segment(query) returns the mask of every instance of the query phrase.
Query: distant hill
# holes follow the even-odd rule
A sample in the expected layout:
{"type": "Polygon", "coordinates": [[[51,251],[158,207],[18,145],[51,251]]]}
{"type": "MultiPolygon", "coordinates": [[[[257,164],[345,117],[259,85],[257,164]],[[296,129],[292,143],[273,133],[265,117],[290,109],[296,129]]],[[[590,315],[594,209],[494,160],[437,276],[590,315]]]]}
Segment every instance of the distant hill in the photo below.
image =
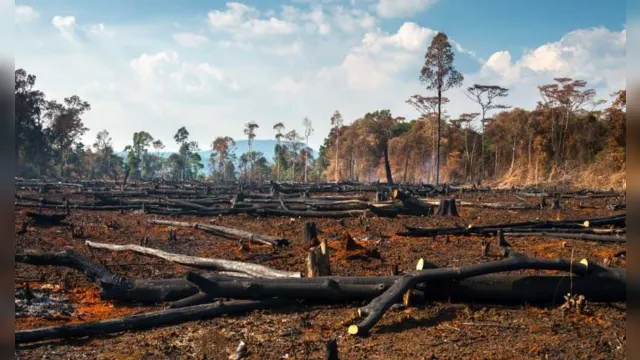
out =
{"type": "MultiPolygon", "coordinates": [[[[253,141],[253,151],[262,152],[269,162],[273,162],[274,153],[274,149],[277,142],[276,140],[266,139],[257,139],[253,141]]],[[[199,152],[204,166],[203,172],[206,174],[210,174],[209,163],[209,159],[211,152],[210,148],[209,150],[204,150],[199,152]]],[[[238,140],[234,149],[233,150],[238,157],[242,154],[248,151],[248,140],[238,140]]],[[[167,158],[175,152],[160,152],[160,157],[167,158]]],[[[126,154],[123,151],[120,155],[126,154]]],[[[315,148],[312,152],[316,153],[315,148]]],[[[152,150],[151,152],[155,154],[152,150]]]]}

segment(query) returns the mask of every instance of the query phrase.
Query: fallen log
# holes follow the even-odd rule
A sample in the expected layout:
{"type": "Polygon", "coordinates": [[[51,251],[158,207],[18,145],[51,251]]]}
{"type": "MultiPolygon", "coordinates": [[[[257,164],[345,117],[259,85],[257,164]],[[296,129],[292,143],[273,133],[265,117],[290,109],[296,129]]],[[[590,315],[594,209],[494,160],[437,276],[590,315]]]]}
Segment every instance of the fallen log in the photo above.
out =
{"type": "MultiPolygon", "coordinates": [[[[607,271],[596,272],[587,276],[547,275],[519,275],[493,274],[477,276],[464,279],[450,279],[417,284],[416,288],[424,292],[424,300],[437,301],[474,302],[492,304],[550,304],[561,301],[564,295],[571,290],[571,283],[573,283],[573,293],[583,294],[589,301],[600,302],[626,301],[626,268],[607,268],[607,271]]],[[[250,299],[262,299],[272,297],[303,300],[318,303],[330,303],[339,301],[370,300],[381,294],[396,282],[402,279],[402,276],[373,277],[336,277],[262,279],[239,279],[220,277],[204,276],[190,272],[186,278],[202,290],[197,294],[179,301],[176,304],[212,301],[217,298],[250,299]]]]}
{"type": "Polygon", "coordinates": [[[220,302],[193,306],[176,309],[168,309],[124,317],[93,322],[57,326],[26,330],[19,330],[15,332],[15,343],[20,344],[47,340],[80,337],[103,335],[125,331],[141,330],[179,324],[186,322],[202,320],[214,318],[222,315],[244,313],[261,309],[272,309],[286,306],[291,303],[282,299],[269,299],[262,301],[242,301],[220,302]]]}
{"type": "Polygon", "coordinates": [[[33,220],[33,225],[48,226],[56,226],[61,225],[61,222],[66,219],[67,215],[65,214],[44,214],[29,212],[27,212],[26,215],[29,218],[33,220]]]}
{"type": "Polygon", "coordinates": [[[610,235],[589,234],[571,233],[547,232],[504,232],[504,236],[511,237],[546,237],[561,238],[582,240],[602,242],[617,243],[626,243],[626,236],[610,235]]]}
{"type": "Polygon", "coordinates": [[[260,265],[229,260],[207,258],[176,254],[133,244],[123,245],[108,244],[96,242],[86,241],[84,244],[91,248],[108,250],[118,252],[129,251],[144,255],[157,257],[177,264],[212,270],[237,272],[256,277],[301,277],[301,273],[283,271],[270,268],[260,265]]]}
{"type": "Polygon", "coordinates": [[[356,217],[361,216],[365,214],[366,210],[335,211],[301,211],[291,210],[287,211],[278,209],[263,208],[265,209],[258,209],[257,212],[260,215],[288,216],[293,217],[310,217],[339,218],[356,217]]]}
{"type": "Polygon", "coordinates": [[[198,288],[183,279],[158,279],[150,280],[129,278],[115,274],[104,266],[96,263],[70,250],[66,250],[58,253],[31,253],[15,254],[15,262],[39,266],[63,266],[80,271],[91,281],[96,283],[101,289],[100,295],[102,299],[126,302],[153,303],[178,300],[198,292],[198,288]]]}
{"type": "Polygon", "coordinates": [[[558,221],[536,221],[490,225],[476,226],[471,226],[464,228],[422,228],[405,225],[408,231],[397,233],[397,235],[402,236],[429,237],[439,235],[469,235],[481,233],[491,234],[495,234],[498,229],[503,229],[507,228],[511,229],[524,227],[541,229],[548,228],[558,228],[581,229],[588,228],[593,226],[618,225],[626,225],[626,214],[602,218],[581,219],[558,221]]]}
{"type": "Polygon", "coordinates": [[[251,242],[264,245],[268,245],[274,247],[286,246],[290,245],[290,241],[286,239],[274,236],[258,234],[243,230],[220,226],[207,224],[182,222],[152,219],[147,222],[153,224],[173,226],[186,227],[200,229],[213,234],[235,239],[249,240],[251,242]]]}
{"type": "Polygon", "coordinates": [[[262,299],[274,297],[313,301],[323,303],[328,303],[340,301],[367,300],[379,295],[389,287],[390,283],[368,284],[351,284],[341,283],[330,278],[315,277],[322,281],[310,282],[265,282],[261,282],[257,279],[253,279],[222,281],[217,281],[209,279],[195,273],[189,272],[186,279],[198,286],[202,292],[208,295],[210,299],[221,298],[244,299],[262,299]]]}
{"type": "MultiPolygon", "coordinates": [[[[568,283],[573,282],[574,290],[584,295],[591,301],[626,301],[626,269],[607,269],[612,272],[599,273],[597,278],[588,277],[534,276],[504,275],[486,275],[463,280],[421,284],[416,287],[424,291],[426,299],[435,300],[470,301],[500,304],[507,303],[548,303],[561,300],[568,283]],[[432,287],[437,287],[439,291],[428,291],[432,287]],[[543,284],[553,284],[553,289],[543,284]],[[562,286],[556,291],[556,286],[562,286]]],[[[176,301],[172,307],[187,306],[212,301],[212,297],[200,292],[198,287],[184,278],[160,279],[147,280],[143,279],[131,279],[114,274],[104,267],[70,251],[65,251],[60,253],[48,254],[16,254],[15,261],[35,265],[54,265],[70,267],[80,271],[102,288],[101,298],[128,302],[154,303],[168,301],[176,301]]],[[[344,277],[340,276],[309,278],[258,278],[244,279],[214,274],[204,274],[203,278],[217,284],[217,296],[246,298],[263,297],[271,290],[271,294],[278,293],[278,284],[284,284],[289,288],[303,289],[308,286],[319,288],[310,284],[323,284],[330,280],[339,284],[341,299],[369,299],[377,295],[400,279],[400,276],[362,276],[344,277]],[[254,292],[248,291],[245,285],[247,281],[266,290],[254,292]],[[220,284],[232,281],[228,286],[220,284]],[[348,285],[360,285],[354,287],[348,285]]],[[[322,302],[334,302],[336,298],[328,294],[325,301],[318,293],[308,295],[304,292],[290,290],[291,297],[322,302]]]]}
{"type": "Polygon", "coordinates": [[[363,336],[368,334],[370,330],[393,304],[399,301],[406,292],[420,283],[439,281],[463,280],[467,278],[501,272],[529,269],[544,270],[554,270],[570,272],[580,276],[585,276],[589,274],[607,270],[595,264],[590,264],[586,262],[571,262],[560,259],[546,259],[532,258],[516,253],[509,253],[509,259],[455,268],[441,268],[418,271],[404,276],[393,284],[389,289],[366,305],[358,309],[358,315],[365,318],[358,324],[349,326],[348,334],[363,336]]]}

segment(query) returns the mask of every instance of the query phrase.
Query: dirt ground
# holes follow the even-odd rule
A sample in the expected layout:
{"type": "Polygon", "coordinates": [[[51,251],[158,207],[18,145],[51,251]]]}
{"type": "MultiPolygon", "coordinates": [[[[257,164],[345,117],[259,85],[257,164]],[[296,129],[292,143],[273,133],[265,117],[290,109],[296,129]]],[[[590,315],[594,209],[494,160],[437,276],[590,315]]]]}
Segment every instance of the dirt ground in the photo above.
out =
{"type": "MultiPolygon", "coordinates": [[[[351,324],[361,303],[334,305],[298,305],[273,311],[258,311],[244,315],[230,316],[145,331],[120,333],[102,337],[48,342],[19,346],[15,354],[18,359],[227,359],[243,340],[249,351],[248,359],[320,359],[325,357],[325,341],[336,337],[341,359],[626,359],[626,303],[606,304],[588,303],[586,314],[564,316],[558,304],[549,307],[507,306],[430,302],[419,306],[388,311],[367,338],[357,338],[347,334],[347,326],[351,324]]],[[[491,248],[488,259],[481,256],[481,238],[460,236],[429,238],[408,238],[395,235],[405,224],[424,227],[463,226],[534,220],[553,220],[614,215],[605,208],[607,199],[575,200],[563,200],[563,210],[506,210],[459,208],[460,218],[432,216],[387,218],[311,219],[238,215],[208,218],[180,217],[180,221],[211,223],[250,230],[272,235],[282,235],[292,241],[292,245],[272,253],[266,246],[249,245],[248,251],[240,251],[237,242],[188,228],[177,228],[177,242],[168,242],[168,227],[147,224],[147,220],[156,216],[134,211],[124,212],[73,211],[67,222],[83,226],[86,238],[72,239],[69,229],[63,227],[29,228],[27,232],[16,236],[16,251],[34,250],[52,252],[69,248],[104,264],[115,272],[138,278],[158,278],[180,276],[189,269],[161,260],[128,253],[115,253],[98,250],[88,251],[83,242],[88,240],[119,244],[135,243],[148,236],[147,246],[177,253],[253,262],[284,270],[303,271],[307,249],[302,242],[302,228],[305,221],[314,220],[333,250],[331,264],[334,275],[389,275],[394,263],[403,271],[411,271],[420,257],[442,267],[472,264],[498,257],[498,248],[491,248]],[[346,232],[367,249],[378,249],[382,259],[350,256],[338,248],[346,232]],[[583,209],[578,207],[579,201],[602,209],[583,209]]],[[[100,300],[97,287],[77,271],[60,267],[39,267],[15,264],[15,288],[23,287],[26,281],[33,290],[44,287],[66,299],[76,309],[72,314],[55,317],[22,317],[15,320],[15,329],[27,329],[45,326],[100,320],[156,310],[164,306],[122,305],[100,300]]],[[[625,244],[602,244],[577,240],[525,237],[507,239],[517,251],[537,257],[587,258],[598,263],[625,248],[625,244]]],[[[481,201],[519,201],[511,195],[481,195],[481,201]]],[[[16,231],[26,218],[25,213],[34,209],[16,208],[16,231]]],[[[624,260],[614,259],[610,266],[627,267],[624,260]]],[[[478,200],[478,194],[461,197],[467,200],[478,200]]]]}

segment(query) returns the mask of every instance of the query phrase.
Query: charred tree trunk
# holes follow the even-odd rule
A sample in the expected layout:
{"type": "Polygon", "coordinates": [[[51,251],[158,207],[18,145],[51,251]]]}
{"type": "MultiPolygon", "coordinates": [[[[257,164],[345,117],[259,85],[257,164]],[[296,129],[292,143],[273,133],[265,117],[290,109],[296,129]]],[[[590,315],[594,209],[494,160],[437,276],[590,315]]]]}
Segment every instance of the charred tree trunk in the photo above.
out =
{"type": "Polygon", "coordinates": [[[506,260],[486,263],[458,268],[442,268],[420,271],[404,276],[393,284],[389,289],[366,305],[358,310],[359,317],[366,317],[357,325],[351,325],[348,330],[348,334],[363,336],[368,334],[370,330],[390,307],[394,303],[399,301],[405,293],[419,283],[436,281],[461,280],[471,277],[499,272],[527,269],[549,270],[570,271],[580,276],[586,276],[588,270],[596,273],[600,271],[608,271],[594,264],[573,263],[559,259],[543,259],[531,258],[515,253],[511,253],[510,258],[506,260]]]}
{"type": "Polygon", "coordinates": [[[303,237],[305,244],[310,244],[313,246],[315,246],[319,244],[318,236],[317,231],[317,227],[315,222],[307,222],[304,224],[303,231],[303,237]]]}
{"type": "Polygon", "coordinates": [[[56,339],[92,336],[102,335],[133,330],[141,330],[178,324],[186,322],[208,319],[228,314],[244,313],[260,309],[271,309],[288,305],[290,302],[280,299],[270,299],[262,301],[236,301],[221,303],[204,304],[176,309],[171,309],[94,322],[57,326],[28,330],[20,330],[15,332],[15,340],[17,344],[56,339]]]}
{"type": "Polygon", "coordinates": [[[386,177],[387,181],[387,185],[392,186],[393,186],[392,172],[391,171],[389,159],[389,155],[388,144],[387,144],[384,149],[384,162],[386,177]]]}

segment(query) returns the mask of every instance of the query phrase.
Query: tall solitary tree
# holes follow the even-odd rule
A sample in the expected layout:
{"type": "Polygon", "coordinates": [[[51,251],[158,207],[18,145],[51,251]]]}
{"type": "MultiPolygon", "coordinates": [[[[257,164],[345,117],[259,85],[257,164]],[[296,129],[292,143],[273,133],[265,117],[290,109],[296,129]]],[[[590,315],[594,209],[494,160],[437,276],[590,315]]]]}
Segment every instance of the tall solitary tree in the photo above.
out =
{"type": "Polygon", "coordinates": [[[484,127],[486,120],[486,115],[488,111],[496,109],[508,109],[510,106],[495,103],[495,98],[507,97],[509,90],[496,85],[483,85],[475,84],[467,89],[467,97],[481,106],[481,110],[481,169],[480,180],[483,180],[486,174],[485,171],[485,141],[484,137],[485,131],[484,127]]]}
{"type": "Polygon", "coordinates": [[[276,131],[276,135],[275,135],[277,142],[275,154],[275,158],[277,170],[277,180],[280,181],[280,170],[281,168],[280,153],[282,150],[281,145],[281,141],[284,136],[284,134],[282,133],[285,128],[285,125],[281,122],[277,122],[272,128],[276,131]]]}
{"type": "Polygon", "coordinates": [[[421,70],[420,81],[425,85],[427,90],[433,90],[437,91],[438,103],[438,109],[436,165],[436,171],[435,184],[439,184],[440,147],[441,129],[441,117],[442,93],[452,88],[461,86],[463,81],[463,76],[454,68],[453,63],[455,56],[446,34],[439,32],[433,39],[425,55],[425,62],[421,70]]]}
{"type": "Polygon", "coordinates": [[[330,119],[331,121],[332,130],[336,139],[335,150],[335,181],[338,182],[339,180],[339,149],[340,131],[344,123],[343,118],[340,112],[336,110],[330,119]]]}
{"type": "MultiPolygon", "coordinates": [[[[256,138],[255,129],[260,127],[254,122],[252,121],[250,122],[245,124],[244,134],[247,135],[248,141],[248,152],[250,155],[253,151],[252,147],[253,141],[256,138]]],[[[249,180],[251,180],[252,162],[251,157],[249,157],[249,180]]]]}
{"type": "Polygon", "coordinates": [[[311,120],[307,117],[306,116],[303,120],[303,125],[305,129],[304,131],[305,143],[306,148],[304,154],[304,162],[305,160],[304,169],[304,181],[306,184],[307,180],[308,158],[309,150],[309,138],[311,134],[313,134],[314,129],[313,129],[311,120]]]}

